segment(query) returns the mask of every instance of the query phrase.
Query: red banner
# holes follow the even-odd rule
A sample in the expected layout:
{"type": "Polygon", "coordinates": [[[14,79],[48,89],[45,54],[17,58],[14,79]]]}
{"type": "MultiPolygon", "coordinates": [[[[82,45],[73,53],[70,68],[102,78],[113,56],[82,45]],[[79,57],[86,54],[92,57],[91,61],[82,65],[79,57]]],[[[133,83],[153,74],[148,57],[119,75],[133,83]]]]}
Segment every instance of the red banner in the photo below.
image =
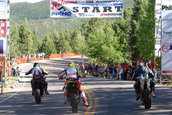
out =
{"type": "Polygon", "coordinates": [[[0,19],[0,38],[3,37],[1,38],[6,38],[6,20],[4,20],[0,19]]]}
{"type": "Polygon", "coordinates": [[[5,74],[5,56],[0,56],[0,71],[4,76],[5,74]]]}

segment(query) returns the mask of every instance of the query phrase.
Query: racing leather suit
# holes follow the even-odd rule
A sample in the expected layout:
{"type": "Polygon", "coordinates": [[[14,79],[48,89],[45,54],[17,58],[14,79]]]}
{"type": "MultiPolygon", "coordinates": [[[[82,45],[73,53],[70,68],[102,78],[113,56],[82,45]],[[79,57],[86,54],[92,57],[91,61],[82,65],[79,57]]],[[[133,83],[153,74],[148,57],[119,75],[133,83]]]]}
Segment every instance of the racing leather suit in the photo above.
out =
{"type": "Polygon", "coordinates": [[[79,77],[84,77],[82,73],[74,67],[70,67],[60,72],[58,75],[61,76],[65,74],[66,74],[66,81],[64,85],[64,90],[65,102],[68,100],[67,95],[67,81],[71,79],[73,79],[77,82],[79,83],[79,87],[78,85],[80,93],[80,94],[83,100],[85,105],[86,105],[86,102],[88,104],[85,92],[84,91],[81,87],[81,80],[80,82],[79,77]]]}
{"type": "Polygon", "coordinates": [[[31,81],[32,93],[33,95],[33,84],[35,80],[35,79],[39,79],[43,81],[44,83],[44,87],[46,95],[47,94],[49,94],[47,90],[48,82],[47,82],[45,77],[44,76],[44,75],[48,75],[48,72],[44,71],[41,67],[37,66],[34,67],[24,74],[27,75],[32,74],[33,76],[31,81]]]}

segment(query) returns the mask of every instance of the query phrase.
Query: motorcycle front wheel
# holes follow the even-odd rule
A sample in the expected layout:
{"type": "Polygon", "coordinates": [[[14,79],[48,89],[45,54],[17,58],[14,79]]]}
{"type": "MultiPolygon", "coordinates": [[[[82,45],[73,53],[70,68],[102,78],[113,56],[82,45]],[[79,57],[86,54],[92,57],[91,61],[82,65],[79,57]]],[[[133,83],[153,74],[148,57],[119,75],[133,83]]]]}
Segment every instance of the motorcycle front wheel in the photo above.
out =
{"type": "Polygon", "coordinates": [[[151,107],[151,92],[147,89],[145,89],[143,93],[144,93],[143,98],[145,109],[150,109],[151,107]]]}

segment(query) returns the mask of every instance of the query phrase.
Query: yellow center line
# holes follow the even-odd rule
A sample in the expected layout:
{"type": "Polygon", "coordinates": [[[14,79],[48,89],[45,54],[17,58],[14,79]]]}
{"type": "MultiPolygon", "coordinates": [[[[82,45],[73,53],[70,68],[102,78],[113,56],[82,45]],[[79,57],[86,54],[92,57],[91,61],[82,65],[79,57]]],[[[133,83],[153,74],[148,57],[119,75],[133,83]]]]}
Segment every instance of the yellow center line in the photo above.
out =
{"type": "Polygon", "coordinates": [[[86,86],[81,86],[85,89],[85,93],[86,92],[88,96],[90,101],[90,105],[89,106],[84,114],[84,115],[88,115],[89,112],[93,105],[92,99],[90,95],[89,91],[87,91],[84,87],[86,86]]]}
{"type": "MultiPolygon", "coordinates": [[[[94,107],[90,106],[90,108],[87,108],[87,110],[84,115],[88,115],[89,112],[92,107],[93,109],[92,113],[91,111],[90,113],[93,115],[95,114],[98,103],[97,97],[96,97],[92,91],[92,89],[91,91],[88,87],[84,86],[83,85],[84,89],[88,90],[89,94],[90,92],[93,97],[94,101],[94,107]]],[[[90,103],[90,105],[91,105],[91,104],[90,103]]]]}
{"type": "MultiPolygon", "coordinates": [[[[86,93],[87,93],[90,101],[90,106],[89,106],[84,114],[84,115],[88,115],[90,113],[93,115],[95,114],[98,103],[98,100],[94,93],[93,94],[92,90],[87,87],[82,85],[82,88],[84,88],[86,93]],[[91,96],[92,94],[94,101],[94,108],[93,106],[93,102],[91,96]],[[91,113],[90,111],[92,107],[93,109],[93,110],[91,113]],[[90,96],[90,94],[91,94],[91,95],[90,96]]],[[[49,66],[57,64],[58,63],[53,63],[55,64],[51,64],[44,67],[47,72],[47,67],[49,67],[49,66]]],[[[52,72],[48,71],[49,73],[57,77],[58,77],[58,75],[52,72]]]]}

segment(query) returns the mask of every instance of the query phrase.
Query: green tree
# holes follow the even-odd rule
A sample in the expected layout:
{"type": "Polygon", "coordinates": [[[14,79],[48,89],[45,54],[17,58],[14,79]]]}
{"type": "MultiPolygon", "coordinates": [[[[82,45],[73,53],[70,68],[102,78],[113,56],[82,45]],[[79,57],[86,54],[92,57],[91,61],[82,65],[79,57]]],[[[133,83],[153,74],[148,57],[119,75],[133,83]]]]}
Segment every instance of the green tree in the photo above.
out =
{"type": "Polygon", "coordinates": [[[12,21],[10,21],[11,25],[11,30],[10,37],[11,35],[10,42],[10,57],[13,58],[17,56],[21,55],[21,53],[19,49],[19,41],[20,37],[19,39],[19,33],[17,28],[15,24],[14,25],[12,21]]]}
{"type": "Polygon", "coordinates": [[[84,36],[82,34],[80,29],[79,28],[75,30],[71,36],[71,40],[70,45],[72,48],[73,52],[77,52],[76,53],[80,52],[84,53],[86,45],[86,41],[84,36]]]}
{"type": "Polygon", "coordinates": [[[140,59],[141,58],[140,55],[139,46],[139,42],[138,42],[140,29],[143,27],[141,27],[141,23],[146,17],[146,10],[148,6],[148,0],[134,0],[135,2],[133,10],[133,13],[131,19],[131,28],[129,40],[130,51],[131,57],[132,60],[136,59],[140,59]]]}
{"type": "Polygon", "coordinates": [[[20,40],[19,39],[20,44],[20,48],[21,54],[31,54],[32,50],[33,43],[32,36],[32,32],[28,24],[27,19],[25,19],[24,23],[20,26],[19,30],[19,34],[20,40]]]}
{"type": "Polygon", "coordinates": [[[122,52],[119,51],[118,38],[119,37],[114,37],[114,32],[110,25],[105,25],[107,26],[99,26],[99,28],[97,29],[88,36],[86,52],[87,56],[94,59],[98,62],[109,63],[114,63],[121,62],[123,61],[122,52]]]}
{"type": "Polygon", "coordinates": [[[141,27],[138,35],[139,37],[138,41],[139,43],[139,47],[140,57],[141,57],[145,60],[152,60],[154,56],[154,36],[155,28],[154,30],[155,26],[154,28],[155,24],[154,17],[154,12],[155,8],[154,10],[155,1],[153,0],[149,0],[149,2],[148,6],[146,10],[146,18],[140,22],[141,24],[140,23],[141,27]]]}
{"type": "Polygon", "coordinates": [[[53,42],[50,38],[48,34],[43,41],[41,49],[43,50],[41,51],[45,53],[45,57],[47,57],[51,55],[52,54],[56,53],[56,51],[55,46],[53,42]]]}
{"type": "Polygon", "coordinates": [[[35,54],[40,53],[41,43],[40,39],[38,37],[37,33],[36,28],[35,28],[32,33],[32,38],[33,42],[32,51],[30,52],[35,53],[37,53],[35,54]]]}
{"type": "Polygon", "coordinates": [[[72,50],[72,48],[71,48],[68,40],[66,40],[66,33],[65,32],[61,32],[60,35],[60,37],[58,38],[60,38],[58,42],[57,49],[59,53],[61,50],[62,53],[67,52],[71,52],[72,50]]]}

